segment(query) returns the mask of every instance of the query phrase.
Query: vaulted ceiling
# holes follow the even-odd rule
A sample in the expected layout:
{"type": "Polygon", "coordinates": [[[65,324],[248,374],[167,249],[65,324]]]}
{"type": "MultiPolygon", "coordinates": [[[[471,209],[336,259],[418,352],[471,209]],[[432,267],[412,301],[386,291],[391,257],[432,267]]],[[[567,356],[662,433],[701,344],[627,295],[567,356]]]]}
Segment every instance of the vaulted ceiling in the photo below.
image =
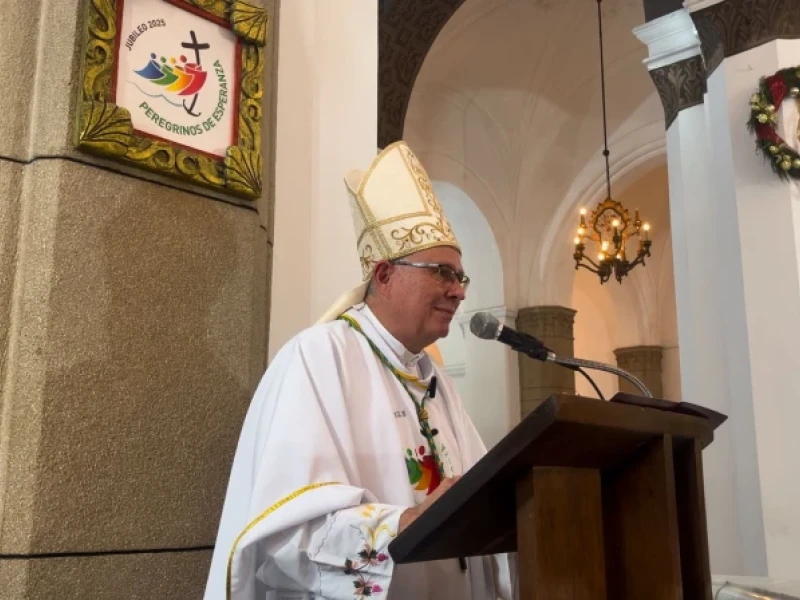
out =
{"type": "MultiPolygon", "coordinates": [[[[415,80],[437,36],[447,22],[463,4],[465,0],[379,0],[379,113],[378,144],[381,148],[403,137],[405,117],[415,80]]],[[[683,0],[636,0],[643,2],[645,20],[649,21],[681,8],[683,0]]],[[[533,0],[533,4],[541,4],[541,0],[533,0]]],[[[498,0],[498,5],[507,4],[498,0]]]]}
{"type": "MultiPolygon", "coordinates": [[[[413,54],[414,61],[404,66],[402,84],[411,88],[409,93],[396,86],[396,96],[384,94],[381,100],[395,111],[381,130],[383,144],[403,136],[419,156],[431,177],[458,186],[475,202],[493,230],[504,262],[506,295],[510,305],[569,304],[573,275],[570,247],[578,205],[603,199],[602,132],[597,4],[588,0],[453,0],[449,7],[459,6],[442,27],[425,56],[413,54]],[[421,61],[413,78],[411,65],[421,61]],[[407,102],[400,99],[405,93],[410,94],[407,102]]],[[[664,120],[662,106],[643,63],[648,51],[631,30],[644,22],[642,0],[603,0],[609,136],[615,197],[624,193],[626,186],[664,160],[664,120]]],[[[644,213],[654,212],[645,196],[638,204],[644,213]]],[[[660,233],[668,232],[668,221],[653,224],[660,233]]],[[[393,11],[407,0],[394,0],[393,11]]],[[[403,30],[405,20],[401,19],[396,26],[403,30]]]]}
{"type": "MultiPolygon", "coordinates": [[[[440,31],[464,2],[464,0],[378,0],[379,10],[379,78],[378,101],[378,147],[382,148],[391,143],[402,138],[405,118],[414,83],[425,59],[440,31]]],[[[642,0],[645,20],[650,21],[682,8],[684,0],[642,0]]]]}

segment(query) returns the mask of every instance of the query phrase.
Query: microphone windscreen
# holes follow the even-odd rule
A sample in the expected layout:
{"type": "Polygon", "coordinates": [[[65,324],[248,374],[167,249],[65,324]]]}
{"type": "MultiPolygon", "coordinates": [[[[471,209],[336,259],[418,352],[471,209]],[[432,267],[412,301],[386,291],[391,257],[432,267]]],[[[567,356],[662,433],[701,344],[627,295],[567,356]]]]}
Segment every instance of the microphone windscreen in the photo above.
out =
{"type": "Polygon", "coordinates": [[[470,321],[470,329],[473,334],[479,338],[484,339],[497,339],[500,330],[501,324],[498,319],[488,312],[479,312],[474,314],[470,321]]]}

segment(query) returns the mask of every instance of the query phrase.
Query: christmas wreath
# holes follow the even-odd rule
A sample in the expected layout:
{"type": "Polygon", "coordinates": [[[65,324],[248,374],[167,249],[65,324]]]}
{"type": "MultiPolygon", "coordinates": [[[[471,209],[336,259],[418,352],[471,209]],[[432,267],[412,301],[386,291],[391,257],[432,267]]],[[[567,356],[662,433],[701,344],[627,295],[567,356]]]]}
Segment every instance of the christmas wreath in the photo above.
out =
{"type": "Polygon", "coordinates": [[[750,100],[751,113],[748,122],[748,128],[755,133],[757,146],[771,164],[773,170],[781,179],[800,179],[800,154],[788,145],[777,132],[776,128],[778,119],[777,112],[787,95],[796,98],[800,97],[800,67],[793,67],[778,71],[773,76],[761,78],[758,92],[753,95],[750,100]]]}

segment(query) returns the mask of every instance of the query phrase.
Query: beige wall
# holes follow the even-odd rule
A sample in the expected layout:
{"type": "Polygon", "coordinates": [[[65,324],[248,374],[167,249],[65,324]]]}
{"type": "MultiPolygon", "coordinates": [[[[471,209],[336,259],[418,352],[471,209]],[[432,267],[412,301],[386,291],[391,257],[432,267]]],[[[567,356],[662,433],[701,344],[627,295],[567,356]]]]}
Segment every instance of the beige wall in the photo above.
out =
{"type": "Polygon", "coordinates": [[[271,305],[270,352],[271,357],[295,334],[314,323],[341,294],[359,284],[362,280],[349,199],[343,178],[350,169],[367,169],[376,156],[378,73],[378,2],[363,0],[292,0],[282,3],[281,18],[276,163],[274,292],[271,305]]]}
{"type": "MultiPolygon", "coordinates": [[[[78,80],[78,45],[82,1],[14,3],[0,22],[0,74],[7,85],[0,125],[0,555],[15,555],[16,560],[0,560],[0,595],[3,599],[88,598],[200,598],[211,552],[192,550],[213,544],[234,447],[250,396],[266,364],[271,253],[269,185],[259,206],[238,206],[173,182],[90,157],[74,150],[74,110],[78,80]],[[40,554],[99,553],[89,558],[40,558],[40,554]],[[169,554],[123,554],[131,550],[177,549],[169,554]]],[[[274,70],[270,61],[265,76],[265,151],[270,149],[274,70]]],[[[264,180],[272,180],[271,156],[266,154],[264,180]]]]}

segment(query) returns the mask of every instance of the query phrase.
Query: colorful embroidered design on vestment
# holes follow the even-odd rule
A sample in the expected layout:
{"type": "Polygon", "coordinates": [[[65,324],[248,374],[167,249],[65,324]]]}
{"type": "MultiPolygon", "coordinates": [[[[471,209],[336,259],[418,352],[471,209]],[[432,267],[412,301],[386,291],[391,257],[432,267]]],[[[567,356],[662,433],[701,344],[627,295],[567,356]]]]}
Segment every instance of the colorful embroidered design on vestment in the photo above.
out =
{"type": "Polygon", "coordinates": [[[441,481],[441,477],[434,456],[430,454],[426,455],[424,446],[419,446],[416,450],[416,458],[411,449],[406,449],[406,464],[410,482],[416,491],[425,491],[428,496],[438,487],[441,481]]]}

